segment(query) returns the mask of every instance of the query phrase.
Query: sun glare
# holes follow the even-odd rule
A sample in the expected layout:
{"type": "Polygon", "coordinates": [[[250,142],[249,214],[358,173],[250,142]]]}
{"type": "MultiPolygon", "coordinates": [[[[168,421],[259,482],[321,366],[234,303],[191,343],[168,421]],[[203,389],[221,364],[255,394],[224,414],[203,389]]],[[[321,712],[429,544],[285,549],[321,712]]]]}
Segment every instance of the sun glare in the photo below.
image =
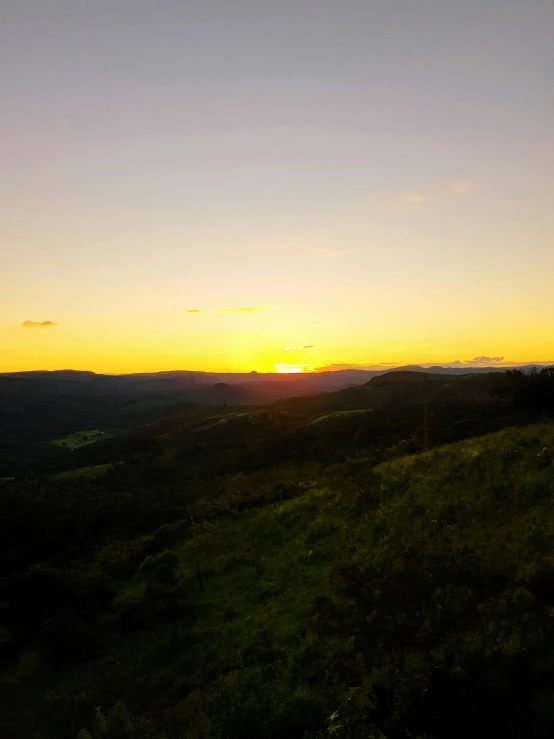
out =
{"type": "Polygon", "coordinates": [[[308,364],[275,364],[274,367],[277,373],[284,374],[302,373],[311,371],[312,365],[308,364]]]}

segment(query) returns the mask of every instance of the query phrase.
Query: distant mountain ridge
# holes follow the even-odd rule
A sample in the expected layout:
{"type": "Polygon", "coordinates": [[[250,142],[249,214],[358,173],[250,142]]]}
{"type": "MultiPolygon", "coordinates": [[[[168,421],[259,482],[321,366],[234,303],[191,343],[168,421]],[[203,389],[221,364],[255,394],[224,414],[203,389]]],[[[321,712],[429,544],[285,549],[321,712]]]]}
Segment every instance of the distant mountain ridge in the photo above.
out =
{"type": "MultiPolygon", "coordinates": [[[[283,408],[332,410],[379,407],[390,392],[399,397],[393,378],[418,377],[422,372],[432,376],[475,377],[504,371],[505,367],[474,368],[468,373],[465,368],[423,367],[415,365],[384,370],[347,369],[317,373],[284,374],[262,373],[218,373],[187,371],[109,375],[73,370],[0,373],[0,439],[4,444],[19,441],[48,439],[81,428],[107,428],[153,420],[165,409],[186,404],[204,406],[259,406],[280,403],[283,408]],[[389,377],[386,383],[391,390],[383,391],[376,382],[382,377],[389,377]]],[[[447,392],[448,399],[453,396],[453,385],[447,392]]]]}
{"type": "Polygon", "coordinates": [[[347,369],[289,374],[252,372],[246,373],[219,373],[203,371],[174,370],[149,373],[135,373],[114,375],[82,370],[43,370],[0,373],[0,379],[11,378],[65,381],[116,390],[132,392],[142,391],[167,392],[209,387],[223,383],[228,386],[256,386],[257,393],[268,400],[302,394],[326,392],[364,383],[369,379],[389,373],[407,371],[434,374],[462,375],[504,372],[508,369],[519,369],[526,372],[546,365],[527,364],[511,367],[495,365],[487,367],[455,367],[407,365],[379,370],[347,369]]]}
{"type": "Polygon", "coordinates": [[[531,363],[522,365],[505,365],[479,366],[473,367],[468,365],[456,367],[445,367],[438,365],[427,367],[423,367],[419,365],[407,365],[389,370],[392,371],[410,371],[425,372],[433,374],[451,374],[455,375],[476,374],[495,372],[504,372],[507,370],[517,369],[524,372],[528,372],[534,369],[541,369],[549,365],[549,363],[541,364],[531,363]]]}
{"type": "Polygon", "coordinates": [[[414,404],[421,405],[426,393],[429,402],[466,403],[484,402],[490,399],[490,379],[484,374],[448,375],[444,373],[423,373],[412,370],[402,370],[373,377],[364,384],[340,389],[329,393],[278,400],[273,406],[277,409],[299,414],[316,415],[320,413],[389,407],[406,407],[414,404]],[[422,374],[432,375],[426,379],[422,374]]]}

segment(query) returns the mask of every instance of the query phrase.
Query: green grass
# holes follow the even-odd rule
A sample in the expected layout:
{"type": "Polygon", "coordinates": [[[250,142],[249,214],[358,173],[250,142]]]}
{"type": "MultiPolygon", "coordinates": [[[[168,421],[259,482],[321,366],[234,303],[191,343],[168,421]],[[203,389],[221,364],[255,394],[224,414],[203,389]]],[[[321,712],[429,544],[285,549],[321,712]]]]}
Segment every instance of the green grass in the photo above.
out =
{"type": "Polygon", "coordinates": [[[363,415],[372,412],[373,409],[356,409],[354,410],[345,410],[332,412],[323,414],[312,420],[308,421],[306,425],[310,426],[322,422],[331,422],[335,420],[356,415],[363,415]]]}
{"type": "Polygon", "coordinates": [[[51,443],[58,446],[70,449],[75,449],[92,444],[100,440],[100,439],[109,438],[109,434],[97,429],[93,429],[74,432],[63,437],[52,441],[51,443]]]}
{"type": "MultiPolygon", "coordinates": [[[[27,654],[9,679],[19,705],[37,704],[24,715],[15,737],[74,738],[80,726],[91,726],[96,705],[104,706],[106,716],[120,698],[134,714],[145,714],[158,728],[118,734],[123,737],[222,739],[353,737],[460,739],[467,736],[548,737],[554,731],[554,468],[554,424],[546,423],[519,429],[513,428],[372,467],[363,460],[347,462],[323,474],[313,470],[312,480],[297,497],[239,513],[231,509],[207,524],[212,534],[200,557],[204,589],[196,580],[188,537],[171,544],[177,553],[176,586],[186,595],[191,617],[151,618],[149,624],[131,631],[105,633],[107,620],[145,603],[148,582],[140,571],[116,582],[117,593],[101,623],[103,651],[99,656],[59,670],[37,663],[27,654]]],[[[143,538],[137,552],[154,543],[143,538]]]]}
{"type": "Polygon", "coordinates": [[[93,479],[102,477],[109,471],[113,469],[113,463],[105,463],[107,464],[102,464],[78,468],[53,474],[51,476],[52,479],[59,480],[69,480],[81,478],[86,478],[93,479]]]}

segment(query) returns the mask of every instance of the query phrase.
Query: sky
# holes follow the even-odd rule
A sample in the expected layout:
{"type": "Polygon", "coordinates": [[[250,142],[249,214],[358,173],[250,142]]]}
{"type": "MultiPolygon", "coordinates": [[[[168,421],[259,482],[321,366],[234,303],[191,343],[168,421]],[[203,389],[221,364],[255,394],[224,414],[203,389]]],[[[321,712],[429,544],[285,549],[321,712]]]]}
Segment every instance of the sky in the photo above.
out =
{"type": "Polygon", "coordinates": [[[179,369],[222,371],[288,371],[335,367],[458,362],[471,364],[548,361],[554,358],[554,3],[542,0],[116,0],[0,0],[0,371],[72,368],[114,373],[179,369]]]}

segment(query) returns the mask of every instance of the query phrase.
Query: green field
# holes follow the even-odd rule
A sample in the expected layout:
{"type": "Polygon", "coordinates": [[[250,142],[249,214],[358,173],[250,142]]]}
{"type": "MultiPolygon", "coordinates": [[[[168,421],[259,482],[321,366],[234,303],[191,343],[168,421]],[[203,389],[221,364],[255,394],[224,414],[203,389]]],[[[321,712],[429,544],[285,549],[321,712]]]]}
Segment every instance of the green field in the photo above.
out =
{"type": "Polygon", "coordinates": [[[71,449],[75,449],[92,444],[104,438],[109,438],[109,435],[102,431],[97,429],[93,429],[74,432],[58,439],[52,441],[51,443],[57,446],[71,449]]]}
{"type": "Polygon", "coordinates": [[[93,479],[104,476],[109,470],[113,469],[113,464],[109,463],[78,468],[53,474],[51,477],[56,480],[70,480],[80,478],[86,478],[93,479]]]}
{"type": "Polygon", "coordinates": [[[326,421],[331,421],[339,419],[346,417],[357,415],[362,415],[373,412],[373,409],[356,409],[352,410],[335,411],[329,413],[325,413],[307,422],[307,425],[311,425],[326,421]]]}

